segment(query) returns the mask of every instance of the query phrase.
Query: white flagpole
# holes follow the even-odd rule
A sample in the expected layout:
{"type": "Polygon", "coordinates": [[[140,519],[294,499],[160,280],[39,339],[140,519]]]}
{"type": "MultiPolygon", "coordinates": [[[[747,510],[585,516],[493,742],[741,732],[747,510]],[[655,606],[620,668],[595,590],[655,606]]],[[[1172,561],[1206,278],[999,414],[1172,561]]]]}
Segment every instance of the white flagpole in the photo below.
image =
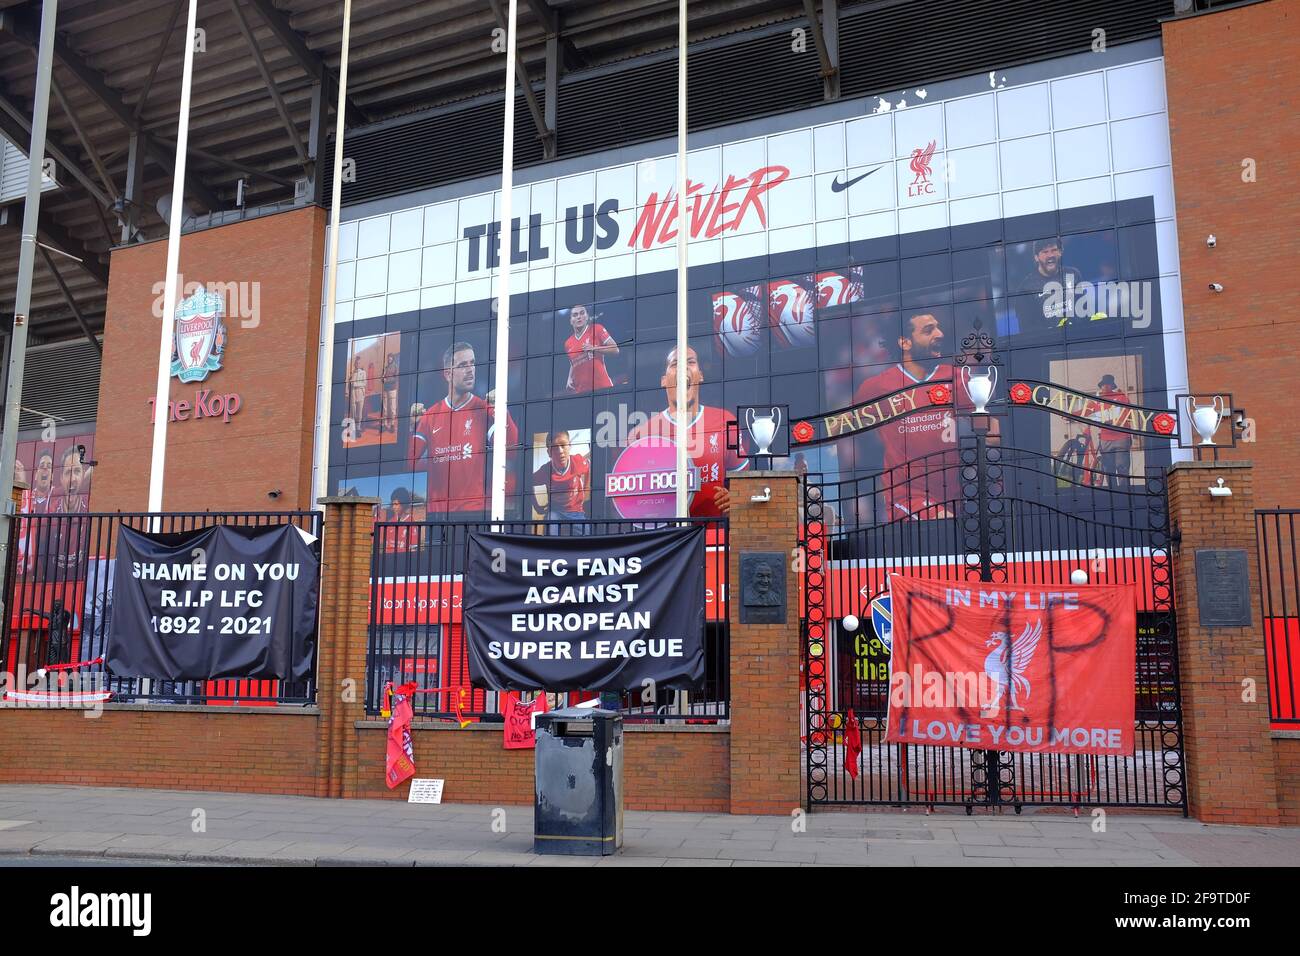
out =
{"type": "Polygon", "coordinates": [[[336,115],[336,132],[334,149],[325,317],[322,333],[323,343],[318,394],[317,423],[312,503],[329,494],[327,466],[330,443],[331,409],[339,244],[341,196],[350,36],[351,0],[344,0],[343,20],[336,115]]]}
{"type": "Polygon", "coordinates": [[[501,195],[498,240],[500,250],[497,267],[495,364],[493,413],[494,423],[491,464],[491,518],[494,523],[503,521],[505,513],[505,492],[508,438],[507,416],[508,360],[511,255],[512,249],[512,206],[515,85],[517,0],[510,0],[508,10],[501,195]]]}
{"type": "Polygon", "coordinates": [[[677,166],[678,223],[677,240],[677,273],[676,404],[676,515],[680,518],[689,516],[690,498],[687,481],[689,430],[686,400],[687,383],[688,231],[687,200],[687,0],[679,0],[678,117],[677,166]]]}
{"type": "MultiPolygon", "coordinates": [[[[57,21],[57,0],[45,0],[42,4],[28,161],[27,182],[21,231],[12,333],[8,345],[8,375],[5,389],[3,433],[0,437],[0,531],[0,582],[7,580],[11,556],[8,550],[11,526],[12,493],[16,466],[16,449],[21,410],[31,297],[44,166],[47,123],[57,21]]],[[[0,614],[4,614],[4,592],[0,587],[0,614]]]]}
{"type": "Polygon", "coordinates": [[[184,189],[197,10],[197,0],[189,0],[186,45],[183,70],[167,251],[163,309],[154,406],[154,423],[147,510],[154,513],[162,510],[167,427],[169,414],[169,386],[174,334],[179,257],[184,209],[184,189]]]}

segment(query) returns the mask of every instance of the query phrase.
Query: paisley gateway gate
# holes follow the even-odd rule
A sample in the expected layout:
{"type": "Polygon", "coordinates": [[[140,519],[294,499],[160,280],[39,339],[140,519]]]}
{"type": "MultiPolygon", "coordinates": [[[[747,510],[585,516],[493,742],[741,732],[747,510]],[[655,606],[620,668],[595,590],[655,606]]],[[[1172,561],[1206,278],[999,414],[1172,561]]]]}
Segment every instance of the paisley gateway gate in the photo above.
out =
{"type": "MultiPolygon", "coordinates": [[[[836,482],[811,474],[803,487],[805,565],[802,633],[805,694],[803,753],[808,806],[863,805],[988,806],[1085,806],[1152,807],[1187,812],[1166,489],[1162,471],[1153,468],[1144,478],[1111,474],[1044,454],[999,445],[991,416],[957,412],[955,448],[880,474],[836,482]],[[1135,754],[1124,757],[1017,753],[950,747],[885,744],[889,686],[889,573],[961,582],[991,582],[1047,592],[1066,589],[1079,569],[1094,583],[1133,583],[1138,591],[1135,754]],[[845,769],[844,732],[852,713],[860,728],[862,752],[856,778],[845,769]],[[919,501],[915,491],[921,479],[931,493],[919,501]]],[[[828,440],[803,427],[809,441],[828,440]]]]}

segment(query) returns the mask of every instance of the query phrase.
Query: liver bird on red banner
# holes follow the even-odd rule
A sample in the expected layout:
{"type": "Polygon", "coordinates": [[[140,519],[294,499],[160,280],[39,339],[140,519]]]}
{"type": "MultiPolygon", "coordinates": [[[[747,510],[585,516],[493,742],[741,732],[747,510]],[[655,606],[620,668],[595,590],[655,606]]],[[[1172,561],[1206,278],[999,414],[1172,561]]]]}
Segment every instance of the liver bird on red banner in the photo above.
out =
{"type": "Polygon", "coordinates": [[[1020,636],[1013,643],[1006,631],[993,632],[985,646],[996,645],[995,649],[988,654],[984,663],[984,673],[997,684],[995,695],[985,710],[986,714],[995,713],[1004,694],[1010,688],[1010,710],[1023,711],[1017,696],[1022,693],[1026,699],[1030,696],[1031,686],[1024,674],[1031,662],[1042,633],[1042,619],[1036,619],[1027,623],[1020,636]]]}
{"type": "Polygon", "coordinates": [[[936,148],[936,141],[932,139],[925,148],[917,148],[912,151],[909,167],[915,174],[913,184],[924,181],[928,181],[931,174],[931,161],[936,148]]]}

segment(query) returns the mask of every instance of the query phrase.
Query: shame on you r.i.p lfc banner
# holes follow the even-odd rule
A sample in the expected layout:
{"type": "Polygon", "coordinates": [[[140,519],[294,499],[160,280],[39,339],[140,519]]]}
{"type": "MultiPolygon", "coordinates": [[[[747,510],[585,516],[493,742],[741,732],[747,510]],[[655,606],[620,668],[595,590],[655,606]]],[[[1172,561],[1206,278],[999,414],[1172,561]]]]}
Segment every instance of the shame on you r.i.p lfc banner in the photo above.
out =
{"type": "Polygon", "coordinates": [[[1129,756],[1134,750],[1136,595],[1133,585],[1055,585],[941,581],[890,576],[893,617],[889,714],[886,742],[1008,751],[1129,756]]]}
{"type": "Polygon", "coordinates": [[[217,526],[176,533],[149,534],[123,525],[118,531],[112,607],[104,656],[109,674],[121,677],[145,677],[173,681],[197,681],[224,678],[301,681],[311,678],[315,653],[320,559],[302,531],[290,525],[258,526],[217,526]]]}

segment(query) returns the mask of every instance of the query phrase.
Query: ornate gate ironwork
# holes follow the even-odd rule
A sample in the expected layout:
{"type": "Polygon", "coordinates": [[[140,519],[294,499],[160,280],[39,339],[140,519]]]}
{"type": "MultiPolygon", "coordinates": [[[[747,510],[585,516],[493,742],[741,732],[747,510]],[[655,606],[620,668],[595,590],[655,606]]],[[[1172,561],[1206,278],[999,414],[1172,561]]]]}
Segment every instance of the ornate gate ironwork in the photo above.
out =
{"type": "Polygon", "coordinates": [[[1166,487],[1162,472],[1153,470],[1143,479],[1106,473],[1044,454],[1002,446],[989,431],[989,416],[957,413],[963,432],[953,449],[877,475],[833,482],[811,474],[803,484],[805,743],[806,796],[810,806],[854,804],[979,806],[1008,805],[1109,806],[1156,807],[1187,812],[1166,487]],[[888,698],[888,653],[872,625],[886,615],[875,599],[886,593],[888,573],[909,573],[950,580],[1066,585],[1075,569],[1084,569],[1093,582],[1138,584],[1135,755],[1124,757],[1018,753],[884,743],[888,698]],[[859,723],[862,741],[861,774],[853,779],[844,768],[843,731],[850,710],[859,723]],[[918,504],[911,481],[920,479],[933,492],[918,504]],[[860,622],[851,633],[844,624],[846,614],[860,622]]]}

